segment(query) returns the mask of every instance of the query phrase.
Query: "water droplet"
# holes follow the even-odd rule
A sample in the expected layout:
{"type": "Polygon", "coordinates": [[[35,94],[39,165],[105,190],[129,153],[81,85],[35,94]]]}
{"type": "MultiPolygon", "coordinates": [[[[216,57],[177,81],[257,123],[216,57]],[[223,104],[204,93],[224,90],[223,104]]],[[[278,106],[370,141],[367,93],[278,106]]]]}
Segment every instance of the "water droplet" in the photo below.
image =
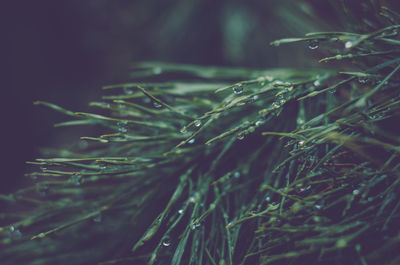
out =
{"type": "Polygon", "coordinates": [[[317,204],[313,207],[318,210],[322,209],[322,205],[317,204]]]}
{"type": "Polygon", "coordinates": [[[82,175],[78,174],[80,173],[76,173],[72,175],[71,174],[70,180],[71,184],[75,185],[76,186],[77,186],[81,185],[82,181],[83,180],[82,175]]]}
{"type": "Polygon", "coordinates": [[[239,171],[235,171],[233,174],[233,177],[237,179],[240,178],[241,174],[239,171]]]}
{"type": "Polygon", "coordinates": [[[303,141],[299,141],[298,144],[299,146],[303,146],[304,145],[304,141],[302,140],[303,141]]]}
{"type": "Polygon", "coordinates": [[[249,134],[250,133],[253,133],[255,131],[255,127],[254,126],[250,126],[248,129],[249,134]]]}
{"type": "Polygon", "coordinates": [[[142,99],[143,103],[147,104],[151,103],[151,99],[147,97],[145,97],[142,99]]]}
{"type": "Polygon", "coordinates": [[[342,238],[338,240],[337,239],[336,246],[336,247],[341,248],[343,248],[347,246],[347,240],[343,238],[342,238]]]}
{"type": "Polygon", "coordinates": [[[359,76],[358,79],[357,79],[360,84],[366,84],[368,81],[368,77],[366,76],[359,76]]]}
{"type": "Polygon", "coordinates": [[[195,120],[193,124],[194,124],[195,127],[200,127],[202,124],[201,120],[195,120]]]}
{"type": "Polygon", "coordinates": [[[161,67],[154,67],[153,70],[153,74],[158,75],[160,75],[162,72],[163,71],[161,67]]]}
{"type": "Polygon", "coordinates": [[[184,208],[182,208],[178,210],[178,214],[182,215],[183,213],[184,215],[184,208]]]}
{"type": "Polygon", "coordinates": [[[102,214],[100,211],[98,214],[94,216],[92,220],[97,223],[100,223],[102,220],[102,214]]]}
{"type": "Polygon", "coordinates": [[[22,234],[19,229],[13,226],[10,226],[8,231],[8,235],[11,240],[17,240],[21,238],[22,236],[22,234]]]}
{"type": "Polygon", "coordinates": [[[169,236],[168,235],[164,237],[162,241],[162,245],[165,247],[169,247],[171,244],[171,240],[169,236]]]}
{"type": "Polygon", "coordinates": [[[189,143],[187,144],[194,144],[195,142],[195,138],[193,138],[187,142],[189,143]]]}
{"type": "Polygon", "coordinates": [[[357,189],[356,189],[355,190],[354,189],[352,193],[354,194],[352,195],[357,195],[361,192],[357,189]]]}
{"type": "Polygon", "coordinates": [[[270,202],[271,201],[271,197],[269,196],[268,195],[265,199],[265,201],[270,202]]]}
{"type": "Polygon", "coordinates": [[[47,171],[48,170],[47,166],[40,166],[40,170],[45,171],[47,171]]]}
{"type": "Polygon", "coordinates": [[[314,222],[320,222],[321,220],[322,219],[318,216],[314,216],[313,218],[314,222]]]}
{"type": "Polygon", "coordinates": [[[49,186],[46,184],[44,184],[42,183],[38,185],[36,189],[40,196],[45,197],[49,192],[49,186]]]}
{"type": "Polygon", "coordinates": [[[191,224],[191,228],[192,230],[196,230],[200,228],[201,224],[202,223],[198,222],[194,224],[191,224]]]}
{"type": "Polygon", "coordinates": [[[126,95],[130,95],[133,94],[133,90],[131,88],[127,87],[123,87],[123,90],[126,95]]]}
{"type": "Polygon", "coordinates": [[[241,132],[237,134],[237,139],[239,140],[243,140],[245,136],[245,133],[241,132]]]}
{"type": "Polygon", "coordinates": [[[261,120],[259,120],[255,122],[255,126],[261,126],[263,123],[263,121],[261,120]]]}
{"type": "Polygon", "coordinates": [[[128,122],[126,121],[119,121],[117,124],[118,128],[118,132],[121,134],[127,133],[128,129],[128,122]]]}
{"type": "Polygon", "coordinates": [[[200,196],[196,191],[189,199],[190,204],[191,203],[194,203],[198,201],[200,196]]]}
{"type": "Polygon", "coordinates": [[[273,102],[272,105],[272,107],[276,109],[280,107],[280,104],[277,102],[273,102]]]}
{"type": "Polygon", "coordinates": [[[158,109],[162,108],[163,106],[163,105],[156,101],[153,101],[153,106],[158,109]]]}
{"type": "Polygon", "coordinates": [[[304,119],[299,117],[300,118],[296,118],[298,119],[296,120],[298,125],[301,125],[305,123],[305,120],[304,119]]]}
{"type": "Polygon", "coordinates": [[[183,126],[180,130],[181,133],[187,133],[187,127],[185,126],[183,126]]]}
{"type": "Polygon", "coordinates": [[[108,169],[108,164],[102,161],[98,161],[100,162],[97,162],[99,168],[101,172],[107,171],[108,169]]]}
{"type": "Polygon", "coordinates": [[[345,44],[345,48],[348,49],[349,49],[353,46],[353,42],[349,41],[348,40],[345,44]]]}
{"type": "Polygon", "coordinates": [[[78,145],[79,149],[83,150],[87,149],[89,145],[88,141],[84,140],[81,140],[78,145]]]}
{"type": "Polygon", "coordinates": [[[316,39],[312,39],[307,41],[308,47],[309,49],[314,50],[318,48],[319,48],[319,41],[316,39]]]}
{"type": "Polygon", "coordinates": [[[234,86],[233,85],[232,89],[235,94],[241,94],[243,91],[243,86],[242,84],[238,84],[234,86]]]}
{"type": "Polygon", "coordinates": [[[319,80],[315,80],[313,83],[314,86],[317,87],[321,85],[321,84],[319,80]]]}

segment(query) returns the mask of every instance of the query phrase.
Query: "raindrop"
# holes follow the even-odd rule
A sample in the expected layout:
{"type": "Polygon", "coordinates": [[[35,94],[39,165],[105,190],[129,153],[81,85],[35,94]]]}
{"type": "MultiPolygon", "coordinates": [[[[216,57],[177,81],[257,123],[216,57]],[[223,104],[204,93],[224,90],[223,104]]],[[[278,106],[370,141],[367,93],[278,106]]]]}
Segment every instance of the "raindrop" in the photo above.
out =
{"type": "Polygon", "coordinates": [[[314,216],[313,219],[315,222],[320,222],[321,218],[318,216],[314,216]]]}
{"type": "Polygon", "coordinates": [[[22,236],[22,234],[19,229],[13,226],[9,227],[8,235],[11,240],[16,240],[21,238],[22,236]]]}
{"type": "Polygon", "coordinates": [[[273,41],[275,42],[271,42],[271,46],[272,45],[275,47],[279,47],[280,46],[280,42],[278,41],[273,41]]]}
{"type": "Polygon", "coordinates": [[[322,209],[322,205],[317,204],[313,207],[318,210],[322,209]]]}
{"type": "Polygon", "coordinates": [[[46,184],[39,184],[36,189],[40,196],[45,197],[49,192],[49,186],[46,184]]]}
{"type": "Polygon", "coordinates": [[[255,131],[255,127],[254,126],[250,126],[248,129],[249,134],[250,133],[253,133],[255,131]]]}
{"type": "Polygon", "coordinates": [[[127,133],[128,129],[128,125],[127,127],[128,122],[126,121],[119,121],[117,124],[118,128],[118,132],[121,134],[127,133]]]}
{"type": "Polygon", "coordinates": [[[356,189],[355,190],[354,189],[352,193],[354,194],[352,195],[357,195],[361,192],[357,189],[356,189]]]}
{"type": "Polygon", "coordinates": [[[97,163],[99,168],[101,172],[103,172],[107,170],[108,169],[108,165],[104,162],[100,161],[98,162],[97,163]]]}
{"type": "Polygon", "coordinates": [[[187,133],[187,127],[185,126],[183,126],[180,130],[181,133],[187,133]]]}
{"type": "Polygon", "coordinates": [[[48,170],[47,166],[40,166],[40,170],[45,171],[47,171],[48,170]]]}
{"type": "Polygon", "coordinates": [[[235,171],[233,174],[233,177],[237,179],[240,178],[240,174],[241,175],[239,171],[235,171]]]}
{"type": "Polygon", "coordinates": [[[191,228],[192,230],[196,230],[200,228],[199,227],[202,225],[200,224],[202,223],[198,222],[194,224],[191,224],[191,228]]]}
{"type": "Polygon", "coordinates": [[[195,142],[195,138],[193,138],[187,142],[189,143],[187,144],[194,144],[195,142]]]}
{"type": "Polygon", "coordinates": [[[164,237],[162,241],[162,245],[165,247],[169,247],[171,244],[171,240],[169,236],[168,235],[164,237]]]}
{"type": "Polygon", "coordinates": [[[97,223],[100,223],[102,220],[102,214],[100,211],[98,214],[93,217],[93,221],[97,223]]]}
{"type": "Polygon", "coordinates": [[[162,68],[160,67],[154,67],[153,70],[153,74],[158,75],[160,75],[162,72],[162,68]]]}
{"type": "Polygon", "coordinates": [[[151,99],[147,97],[145,97],[142,99],[143,103],[147,104],[151,103],[151,99]]]}
{"type": "Polygon", "coordinates": [[[184,214],[184,209],[182,206],[182,208],[178,210],[178,214],[180,214],[180,215],[184,214]]]}
{"type": "Polygon", "coordinates": [[[123,87],[123,90],[126,95],[130,95],[133,94],[133,90],[131,88],[127,87],[123,87]]]}
{"type": "Polygon", "coordinates": [[[277,80],[273,82],[273,86],[278,87],[288,87],[292,86],[292,83],[288,82],[284,82],[279,80],[277,80]]]}
{"type": "Polygon", "coordinates": [[[198,201],[199,197],[200,197],[198,193],[197,192],[195,193],[189,198],[189,202],[194,203],[198,201]]]}
{"type": "Polygon", "coordinates": [[[158,103],[160,102],[154,101],[153,102],[153,106],[158,109],[162,108],[163,107],[162,104],[158,103]]]}
{"type": "Polygon", "coordinates": [[[245,136],[246,135],[242,132],[241,132],[237,134],[237,139],[239,140],[243,140],[245,136]]]}
{"type": "Polygon", "coordinates": [[[84,140],[81,140],[78,145],[79,149],[83,150],[87,149],[89,144],[88,141],[84,140]]]}
{"type": "Polygon", "coordinates": [[[232,89],[235,94],[241,94],[243,92],[243,88],[242,84],[238,84],[234,86],[233,85],[232,89]]]}
{"type": "Polygon", "coordinates": [[[195,120],[194,123],[195,128],[196,127],[200,127],[202,124],[201,120],[195,120]]]}
{"type": "Polygon", "coordinates": [[[296,120],[298,125],[301,125],[305,123],[305,120],[304,119],[299,117],[300,118],[296,118],[298,119],[296,120]]]}
{"type": "Polygon", "coordinates": [[[319,41],[316,39],[312,39],[307,41],[308,47],[309,49],[314,50],[318,48],[319,48],[319,41]]]}
{"type": "Polygon", "coordinates": [[[345,44],[345,48],[348,49],[350,49],[353,45],[354,44],[350,41],[347,41],[345,44]]]}
{"type": "Polygon", "coordinates": [[[271,197],[269,196],[268,195],[265,199],[265,201],[270,202],[271,201],[271,197]]]}
{"type": "MultiPolygon", "coordinates": [[[[117,108],[121,110],[122,110],[126,109],[126,105],[122,104],[118,104],[117,108]]],[[[124,114],[123,112],[122,114],[124,114]]]]}
{"type": "Polygon", "coordinates": [[[70,181],[73,185],[77,186],[81,185],[83,178],[82,180],[82,175],[81,175],[77,173],[76,173],[72,175],[71,174],[70,181]]]}
{"type": "Polygon", "coordinates": [[[319,80],[315,80],[313,83],[314,86],[317,87],[321,85],[321,84],[319,80]]]}
{"type": "Polygon", "coordinates": [[[366,84],[368,81],[368,77],[364,76],[359,76],[358,79],[357,79],[360,84],[366,84]]]}
{"type": "Polygon", "coordinates": [[[272,107],[276,109],[280,107],[280,104],[277,102],[273,102],[272,105],[272,107]]]}
{"type": "Polygon", "coordinates": [[[259,120],[255,122],[255,126],[259,126],[263,124],[263,121],[261,120],[259,120]]]}

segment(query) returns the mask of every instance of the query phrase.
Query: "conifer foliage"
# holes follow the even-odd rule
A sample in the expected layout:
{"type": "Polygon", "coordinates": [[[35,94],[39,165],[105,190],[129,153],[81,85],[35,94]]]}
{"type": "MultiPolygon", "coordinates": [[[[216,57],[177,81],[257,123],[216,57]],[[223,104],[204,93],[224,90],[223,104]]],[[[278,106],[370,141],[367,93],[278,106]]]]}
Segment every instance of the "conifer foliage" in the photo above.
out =
{"type": "Polygon", "coordinates": [[[318,32],[272,42],[273,50],[285,44],[306,45],[312,50],[322,50],[328,55],[320,59],[321,69],[280,69],[258,70],[146,62],[136,64],[132,73],[132,82],[103,87],[104,101],[90,103],[96,110],[92,113],[75,112],[47,102],[34,102],[65,114],[71,119],[54,126],[94,126],[94,135],[82,136],[79,147],[66,150],[48,150],[45,157],[29,163],[37,166],[37,170],[29,174],[36,184],[0,198],[7,207],[1,215],[0,239],[2,264],[291,264],[400,264],[400,233],[399,130],[396,126],[400,121],[400,58],[400,14],[376,1],[371,0],[353,4],[337,5],[349,32],[318,32]]]}

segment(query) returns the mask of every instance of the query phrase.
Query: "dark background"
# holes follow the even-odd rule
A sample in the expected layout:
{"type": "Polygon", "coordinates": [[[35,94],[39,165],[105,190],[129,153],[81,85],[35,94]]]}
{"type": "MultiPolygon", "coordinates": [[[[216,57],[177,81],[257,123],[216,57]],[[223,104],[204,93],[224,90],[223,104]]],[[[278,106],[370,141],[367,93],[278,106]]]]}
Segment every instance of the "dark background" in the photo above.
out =
{"type": "Polygon", "coordinates": [[[53,128],[53,124],[67,119],[63,115],[42,107],[32,106],[35,100],[49,101],[75,111],[89,111],[88,102],[101,99],[101,86],[129,80],[128,76],[130,63],[146,60],[151,60],[208,65],[236,66],[261,68],[276,67],[306,67],[313,66],[316,60],[309,60],[319,54],[308,50],[304,45],[273,48],[268,43],[279,38],[301,36],[310,31],[331,30],[337,21],[328,3],[322,4],[317,1],[255,1],[171,0],[156,1],[82,0],[63,1],[16,1],[9,3],[6,9],[6,29],[3,33],[5,66],[2,99],[2,130],[3,152],[0,192],[11,192],[20,186],[25,172],[30,170],[24,162],[40,157],[40,147],[64,146],[76,141],[84,134],[78,129],[53,128]],[[316,18],[324,14],[324,24],[316,18]]]}

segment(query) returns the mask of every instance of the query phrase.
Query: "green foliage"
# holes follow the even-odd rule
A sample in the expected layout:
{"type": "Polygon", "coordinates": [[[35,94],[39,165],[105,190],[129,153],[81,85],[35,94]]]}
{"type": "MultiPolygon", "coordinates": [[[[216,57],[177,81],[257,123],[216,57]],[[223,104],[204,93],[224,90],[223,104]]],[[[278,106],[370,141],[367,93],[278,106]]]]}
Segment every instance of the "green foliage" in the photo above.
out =
{"type": "Polygon", "coordinates": [[[37,102],[73,118],[56,126],[90,125],[96,128],[92,135],[81,138],[81,151],[73,147],[67,150],[47,150],[48,157],[30,163],[42,168],[28,175],[37,181],[36,185],[0,198],[9,206],[2,215],[0,259],[9,264],[213,264],[399,264],[400,256],[396,253],[388,256],[400,245],[399,226],[399,130],[394,125],[400,121],[399,70],[399,15],[387,8],[380,8],[371,1],[366,18],[358,33],[340,32],[309,33],[303,38],[282,39],[272,42],[274,46],[291,42],[307,42],[311,49],[324,49],[328,55],[319,61],[324,64],[336,62],[335,69],[284,69],[258,70],[203,67],[157,63],[136,63],[132,76],[135,82],[104,87],[104,101],[89,103],[100,110],[95,113],[74,112],[46,102],[37,102]]]}

